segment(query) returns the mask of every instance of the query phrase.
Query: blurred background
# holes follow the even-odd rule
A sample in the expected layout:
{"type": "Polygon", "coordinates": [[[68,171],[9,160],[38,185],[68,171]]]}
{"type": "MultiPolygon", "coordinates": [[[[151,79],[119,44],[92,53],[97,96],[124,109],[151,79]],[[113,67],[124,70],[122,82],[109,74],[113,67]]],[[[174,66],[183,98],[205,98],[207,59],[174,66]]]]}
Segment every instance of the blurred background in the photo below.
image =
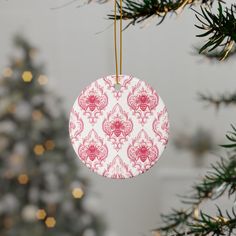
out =
{"type": "Polygon", "coordinates": [[[170,122],[170,138],[167,148],[156,165],[147,173],[132,179],[118,181],[103,178],[90,171],[78,161],[68,141],[67,122],[70,109],[82,89],[91,82],[103,76],[115,73],[112,21],[107,20],[107,15],[113,10],[113,3],[109,2],[104,4],[92,3],[88,5],[75,1],[61,8],[56,8],[70,2],[65,0],[38,1],[34,0],[0,0],[0,27],[1,31],[0,58],[1,81],[0,86],[0,175],[1,179],[0,194],[0,236],[31,235],[92,236],[100,235],[113,236],[126,236],[151,235],[151,229],[156,228],[160,220],[160,214],[180,205],[176,194],[181,194],[189,190],[192,183],[199,179],[211,162],[218,159],[218,144],[224,143],[224,136],[235,116],[234,107],[217,109],[199,100],[198,92],[215,94],[222,92],[234,92],[235,58],[222,63],[197,55],[194,49],[201,41],[194,36],[199,32],[194,26],[196,22],[193,10],[187,10],[178,16],[174,15],[157,27],[155,21],[129,28],[123,33],[123,72],[146,81],[154,87],[161,96],[167,106],[170,122]]]}

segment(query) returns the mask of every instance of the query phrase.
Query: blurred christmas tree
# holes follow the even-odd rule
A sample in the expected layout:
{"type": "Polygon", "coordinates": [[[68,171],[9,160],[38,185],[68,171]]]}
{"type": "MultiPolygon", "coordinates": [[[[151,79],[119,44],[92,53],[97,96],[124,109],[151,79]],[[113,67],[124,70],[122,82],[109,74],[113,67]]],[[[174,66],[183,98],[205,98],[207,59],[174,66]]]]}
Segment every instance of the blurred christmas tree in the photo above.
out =
{"type": "Polygon", "coordinates": [[[36,50],[26,40],[18,36],[15,40],[15,44],[21,52],[20,58],[13,58],[9,67],[5,69],[0,82],[0,193],[0,236],[7,236],[76,236],[98,236],[103,235],[103,224],[96,215],[87,211],[83,204],[87,194],[87,181],[80,174],[68,140],[68,121],[61,107],[61,102],[59,98],[44,87],[49,80],[43,73],[43,66],[35,62],[36,50]]]}

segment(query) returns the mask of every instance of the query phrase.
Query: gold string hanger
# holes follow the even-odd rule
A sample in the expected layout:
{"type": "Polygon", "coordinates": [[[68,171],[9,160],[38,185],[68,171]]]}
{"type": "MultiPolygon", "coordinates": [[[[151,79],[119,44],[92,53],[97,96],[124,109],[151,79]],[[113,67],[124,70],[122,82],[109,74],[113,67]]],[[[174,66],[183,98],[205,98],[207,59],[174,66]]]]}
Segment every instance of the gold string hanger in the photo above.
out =
{"type": "Polygon", "coordinates": [[[119,74],[121,75],[122,75],[122,0],[120,0],[120,27],[119,31],[120,35],[119,41],[120,41],[120,60],[120,69],[119,71],[118,69],[118,60],[117,43],[117,4],[116,0],[114,0],[114,42],[115,56],[115,60],[116,78],[116,85],[119,85],[119,74]],[[119,72],[118,74],[118,70],[119,72]]]}

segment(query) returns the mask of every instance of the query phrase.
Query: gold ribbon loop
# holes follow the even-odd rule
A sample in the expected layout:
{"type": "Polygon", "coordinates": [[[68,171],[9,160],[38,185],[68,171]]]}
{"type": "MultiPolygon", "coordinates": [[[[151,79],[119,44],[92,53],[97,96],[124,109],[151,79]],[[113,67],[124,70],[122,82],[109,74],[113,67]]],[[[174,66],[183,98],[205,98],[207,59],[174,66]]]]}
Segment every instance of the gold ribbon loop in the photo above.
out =
{"type": "Polygon", "coordinates": [[[116,84],[119,84],[119,75],[120,73],[121,76],[122,72],[122,0],[120,0],[120,32],[120,39],[119,37],[120,45],[120,69],[119,71],[118,69],[118,60],[117,43],[117,4],[116,0],[114,0],[114,42],[115,56],[115,60],[116,78],[116,84]],[[119,74],[118,75],[118,70],[119,72],[119,74]]]}

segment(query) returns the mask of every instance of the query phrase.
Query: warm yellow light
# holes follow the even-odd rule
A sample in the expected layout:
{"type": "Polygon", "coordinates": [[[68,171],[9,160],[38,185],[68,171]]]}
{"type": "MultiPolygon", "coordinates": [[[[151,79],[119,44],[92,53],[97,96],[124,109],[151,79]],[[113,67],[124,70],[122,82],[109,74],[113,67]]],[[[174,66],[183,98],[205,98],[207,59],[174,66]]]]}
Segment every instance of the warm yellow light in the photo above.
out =
{"type": "Polygon", "coordinates": [[[48,140],[45,142],[45,146],[47,150],[53,150],[55,148],[55,144],[53,140],[48,140]]]}
{"type": "Polygon", "coordinates": [[[36,218],[39,220],[43,220],[46,218],[46,214],[47,215],[45,210],[43,209],[39,209],[36,214],[36,218]]]}
{"type": "Polygon", "coordinates": [[[221,218],[224,223],[226,223],[230,220],[229,219],[222,217],[221,218]]]}
{"type": "Polygon", "coordinates": [[[5,68],[3,74],[5,77],[11,77],[13,73],[12,69],[10,68],[5,68]]]}
{"type": "Polygon", "coordinates": [[[41,85],[45,85],[48,83],[48,79],[47,76],[43,75],[40,75],[38,78],[38,83],[41,85]]]}
{"type": "Polygon", "coordinates": [[[41,111],[39,110],[35,110],[32,112],[32,116],[33,120],[37,121],[41,119],[42,119],[43,115],[41,111]]]}
{"type": "Polygon", "coordinates": [[[31,81],[33,77],[32,73],[29,71],[24,71],[22,75],[22,78],[24,82],[31,82],[31,81]]]}
{"type": "Polygon", "coordinates": [[[34,153],[37,155],[43,155],[43,154],[45,150],[43,146],[44,145],[37,144],[39,145],[35,145],[34,149],[34,153]]]}
{"type": "Polygon", "coordinates": [[[72,193],[73,197],[78,199],[83,197],[84,193],[82,189],[80,188],[74,188],[72,191],[72,193]]]}
{"type": "Polygon", "coordinates": [[[18,182],[23,185],[27,184],[29,182],[29,178],[26,174],[22,174],[18,176],[18,182]]]}
{"type": "Polygon", "coordinates": [[[221,216],[217,217],[214,217],[215,220],[219,222],[227,223],[229,220],[221,216]]]}
{"type": "Polygon", "coordinates": [[[54,217],[48,217],[45,222],[45,223],[48,228],[52,228],[55,227],[56,223],[56,221],[54,217]]]}
{"type": "Polygon", "coordinates": [[[199,210],[197,206],[194,210],[193,214],[195,219],[198,219],[199,217],[199,210]]]}

